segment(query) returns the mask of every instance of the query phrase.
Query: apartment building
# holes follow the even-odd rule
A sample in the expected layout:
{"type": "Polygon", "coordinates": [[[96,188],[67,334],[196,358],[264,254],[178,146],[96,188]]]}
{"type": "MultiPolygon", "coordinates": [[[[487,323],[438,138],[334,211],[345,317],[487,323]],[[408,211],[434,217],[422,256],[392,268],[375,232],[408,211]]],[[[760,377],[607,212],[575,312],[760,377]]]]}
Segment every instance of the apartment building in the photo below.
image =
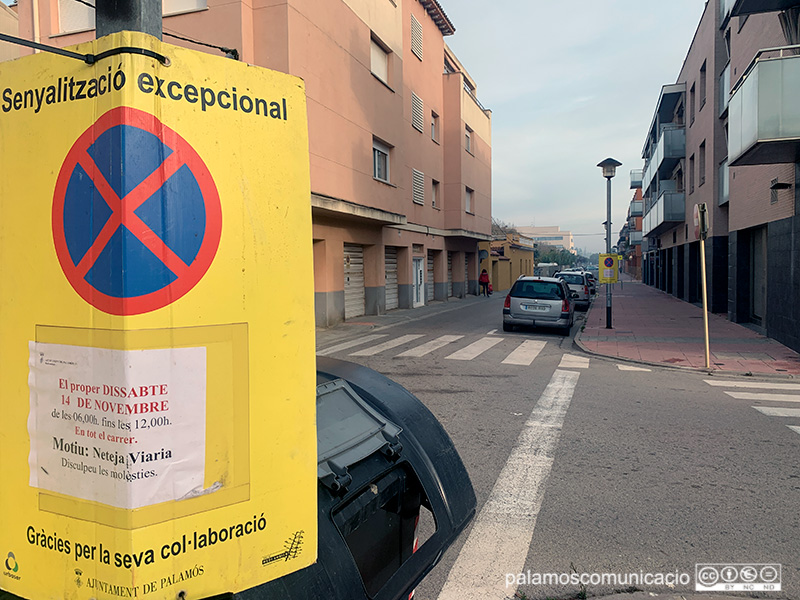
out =
{"type": "Polygon", "coordinates": [[[496,235],[492,242],[479,242],[480,269],[486,269],[494,290],[508,290],[516,279],[523,275],[534,275],[536,244],[532,238],[516,233],[508,233],[504,235],[496,235]]]}
{"type": "Polygon", "coordinates": [[[575,252],[573,236],[571,232],[561,230],[559,226],[542,226],[538,227],[532,226],[515,227],[519,233],[533,239],[535,242],[548,245],[570,251],[575,252]]]}
{"type": "MultiPolygon", "coordinates": [[[[308,105],[316,322],[319,327],[396,308],[413,308],[435,300],[477,292],[479,240],[491,240],[491,113],[478,102],[476,83],[444,41],[456,30],[438,0],[279,0],[257,5],[217,0],[163,0],[164,42],[222,55],[225,49],[236,49],[241,61],[297,75],[305,81],[308,105]],[[208,47],[179,38],[186,38],[214,46],[208,47]]],[[[62,47],[94,38],[94,10],[73,0],[40,3],[19,0],[20,36],[62,47]]]]}
{"type": "Polygon", "coordinates": [[[621,268],[629,275],[636,280],[642,280],[642,243],[643,237],[642,232],[643,210],[644,205],[642,191],[643,170],[632,170],[630,175],[631,179],[630,187],[635,191],[628,208],[626,221],[620,231],[620,237],[617,244],[619,254],[623,256],[623,261],[621,268]]]}
{"type": "Polygon", "coordinates": [[[800,61],[787,46],[798,42],[798,11],[791,0],[709,0],[676,82],[663,86],[642,152],[645,163],[643,186],[644,281],[689,302],[701,301],[699,236],[694,221],[694,206],[704,202],[708,208],[709,228],[705,254],[710,311],[726,314],[734,322],[746,323],[794,349],[800,349],[800,313],[794,301],[800,278],[796,257],[800,255],[800,201],[796,189],[800,109],[789,91],[800,82],[800,61]]]}
{"type": "MultiPolygon", "coordinates": [[[[18,35],[18,17],[14,9],[0,2],[0,33],[16,36],[18,35]]],[[[20,56],[20,51],[19,47],[9,43],[0,41],[0,61],[10,60],[20,56]]]]}

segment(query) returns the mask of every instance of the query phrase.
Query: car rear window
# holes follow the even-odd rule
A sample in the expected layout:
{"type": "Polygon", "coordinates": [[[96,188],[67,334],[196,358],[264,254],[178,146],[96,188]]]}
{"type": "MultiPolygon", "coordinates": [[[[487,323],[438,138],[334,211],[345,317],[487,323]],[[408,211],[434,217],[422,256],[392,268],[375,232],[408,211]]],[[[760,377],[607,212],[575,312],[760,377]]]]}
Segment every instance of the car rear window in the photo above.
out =
{"type": "Polygon", "coordinates": [[[583,285],[584,283],[583,275],[563,273],[559,275],[566,283],[576,285],[574,284],[583,285]]]}
{"type": "Polygon", "coordinates": [[[534,281],[517,281],[512,288],[510,295],[514,297],[518,297],[532,299],[552,299],[550,300],[564,299],[564,294],[562,286],[556,282],[534,281]]]}

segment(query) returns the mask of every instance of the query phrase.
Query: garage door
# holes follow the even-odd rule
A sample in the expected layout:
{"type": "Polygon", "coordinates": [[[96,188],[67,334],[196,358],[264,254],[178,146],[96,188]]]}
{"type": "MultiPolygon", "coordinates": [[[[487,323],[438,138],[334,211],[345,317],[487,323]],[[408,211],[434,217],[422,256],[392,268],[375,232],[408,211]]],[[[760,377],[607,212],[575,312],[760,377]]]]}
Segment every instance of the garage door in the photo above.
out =
{"type": "Polygon", "coordinates": [[[399,305],[398,297],[398,281],[397,258],[397,247],[385,247],[385,286],[386,310],[396,309],[399,305]]]}
{"type": "Polygon", "coordinates": [[[447,252],[447,294],[448,298],[453,296],[453,289],[452,256],[452,252],[447,252]]]}
{"type": "Polygon", "coordinates": [[[365,309],[364,268],[363,251],[363,247],[359,245],[344,244],[344,272],[345,320],[364,315],[365,309]]]}
{"type": "Polygon", "coordinates": [[[469,253],[465,257],[465,268],[464,291],[465,296],[469,289],[469,253]]]}
{"type": "Polygon", "coordinates": [[[429,303],[434,300],[434,256],[432,251],[428,251],[427,260],[427,275],[426,298],[426,302],[429,303]]]}

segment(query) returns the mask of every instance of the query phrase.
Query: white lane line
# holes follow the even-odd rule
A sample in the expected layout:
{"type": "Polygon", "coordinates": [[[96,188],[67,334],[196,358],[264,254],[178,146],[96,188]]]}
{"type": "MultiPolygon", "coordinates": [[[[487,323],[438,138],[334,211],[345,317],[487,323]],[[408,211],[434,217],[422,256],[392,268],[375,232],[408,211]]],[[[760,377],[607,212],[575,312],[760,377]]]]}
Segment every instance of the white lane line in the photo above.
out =
{"type": "Polygon", "coordinates": [[[756,400],[774,402],[774,401],[783,402],[800,402],[800,395],[794,394],[778,394],[762,393],[740,392],[725,391],[726,394],[736,399],[749,400],[756,400]]]}
{"type": "Polygon", "coordinates": [[[589,368],[589,358],[570,354],[564,354],[558,368],[589,368]]]}
{"type": "Polygon", "coordinates": [[[505,364],[529,366],[546,345],[546,341],[534,340],[526,340],[506,357],[501,364],[505,364]]]}
{"type": "Polygon", "coordinates": [[[464,337],[463,335],[445,335],[397,355],[399,357],[421,357],[427,355],[427,354],[445,346],[464,337]]]}
{"type": "Polygon", "coordinates": [[[492,335],[496,333],[497,331],[497,329],[494,329],[490,331],[485,335],[492,335]]]}
{"type": "Polygon", "coordinates": [[[784,383],[775,383],[748,381],[748,382],[737,381],[703,380],[708,384],[712,386],[758,389],[785,390],[800,390],[800,384],[784,383]]]}
{"type": "Polygon", "coordinates": [[[367,336],[329,347],[316,353],[319,356],[325,356],[349,349],[353,347],[374,341],[387,336],[387,334],[373,334],[367,336]]]}
{"type": "Polygon", "coordinates": [[[629,365],[617,364],[618,369],[622,371],[630,371],[647,372],[651,372],[652,370],[648,368],[638,367],[629,365]]]}
{"type": "Polygon", "coordinates": [[[800,417],[800,409],[786,408],[769,407],[753,406],[753,408],[762,413],[768,416],[783,417],[800,417]]]}
{"type": "Polygon", "coordinates": [[[800,426],[786,426],[788,427],[792,430],[799,434],[800,434],[800,426]]]}
{"type": "Polygon", "coordinates": [[[446,357],[446,359],[455,360],[461,360],[465,361],[473,359],[502,341],[504,338],[497,337],[491,338],[485,337],[446,357]]]}
{"type": "Polygon", "coordinates": [[[421,337],[423,337],[423,334],[409,334],[390,340],[378,345],[355,352],[350,354],[350,356],[372,356],[395,347],[405,344],[421,337]]]}
{"type": "Polygon", "coordinates": [[[545,486],[551,470],[563,423],[579,377],[578,372],[557,369],[533,410],[517,440],[509,458],[502,470],[486,503],[481,510],[466,542],[449,574],[438,600],[502,600],[513,595],[516,589],[506,587],[506,573],[521,573],[528,554],[537,518],[544,496],[545,486]]]}

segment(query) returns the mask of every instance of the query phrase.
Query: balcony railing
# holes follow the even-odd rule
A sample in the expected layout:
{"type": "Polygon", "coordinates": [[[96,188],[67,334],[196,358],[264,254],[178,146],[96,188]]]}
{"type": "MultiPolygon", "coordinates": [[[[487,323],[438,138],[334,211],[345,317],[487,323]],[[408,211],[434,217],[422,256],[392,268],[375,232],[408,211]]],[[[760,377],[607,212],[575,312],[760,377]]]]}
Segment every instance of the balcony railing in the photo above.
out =
{"type": "Polygon", "coordinates": [[[644,216],[642,226],[642,234],[646,236],[651,235],[659,235],[677,224],[684,222],[685,218],[685,197],[683,192],[663,192],[649,210],[644,216]]]}
{"type": "Polygon", "coordinates": [[[633,217],[639,216],[643,216],[643,212],[644,204],[642,201],[631,201],[630,206],[630,216],[633,217]]]}
{"type": "Polygon", "coordinates": [[[729,106],[729,133],[728,158],[730,166],[796,162],[800,157],[800,90],[800,56],[794,53],[800,50],[800,45],[761,50],[732,91],[729,106]]]}
{"type": "Polygon", "coordinates": [[[644,169],[639,169],[635,170],[630,170],[630,189],[637,189],[642,188],[644,169]]]}
{"type": "Polygon", "coordinates": [[[718,205],[721,206],[729,202],[729,170],[727,158],[719,167],[719,190],[718,205]]]}
{"type": "Polygon", "coordinates": [[[728,111],[730,92],[730,63],[728,63],[719,78],[719,96],[720,94],[719,103],[720,107],[719,112],[719,116],[722,117],[728,111]]]}
{"type": "Polygon", "coordinates": [[[629,242],[631,246],[637,245],[641,245],[643,237],[643,232],[639,231],[630,231],[629,242]]]}
{"type": "Polygon", "coordinates": [[[719,0],[720,22],[720,27],[722,28],[725,26],[731,15],[734,4],[736,3],[735,0],[719,0]]]}
{"type": "Polygon", "coordinates": [[[658,142],[651,154],[645,168],[643,187],[648,188],[660,170],[671,171],[679,159],[686,157],[685,125],[674,125],[670,124],[662,126],[658,142]]]}
{"type": "Polygon", "coordinates": [[[729,3],[733,6],[729,16],[746,16],[751,14],[755,14],[769,12],[776,12],[795,7],[797,4],[796,0],[723,0],[726,4],[729,3]]]}

